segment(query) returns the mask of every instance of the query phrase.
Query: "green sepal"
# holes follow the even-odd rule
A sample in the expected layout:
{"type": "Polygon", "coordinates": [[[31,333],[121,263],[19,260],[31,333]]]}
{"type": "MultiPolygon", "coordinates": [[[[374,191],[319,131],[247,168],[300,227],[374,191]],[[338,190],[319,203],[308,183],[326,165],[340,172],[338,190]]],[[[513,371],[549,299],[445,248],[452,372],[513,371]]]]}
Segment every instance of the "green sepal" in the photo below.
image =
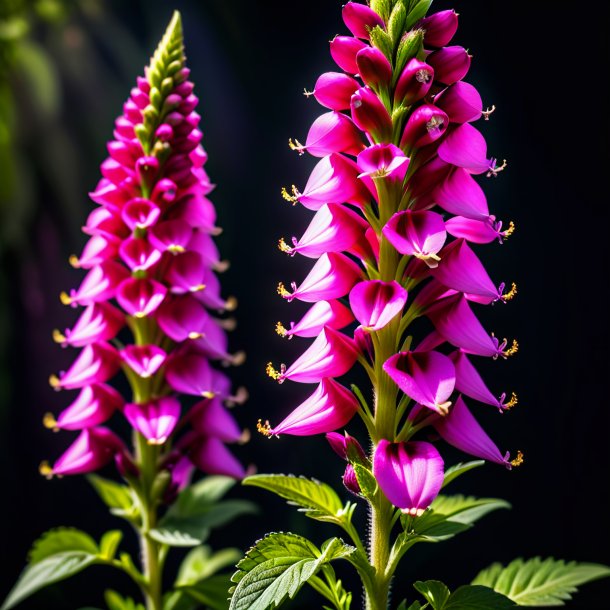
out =
{"type": "Polygon", "coordinates": [[[132,520],[138,516],[138,510],[131,491],[129,487],[94,474],[91,474],[86,477],[102,501],[109,507],[112,514],[132,520]]]}
{"type": "Polygon", "coordinates": [[[370,0],[370,8],[374,11],[386,22],[388,21],[392,8],[391,4],[391,0],[370,0]]]}
{"type": "Polygon", "coordinates": [[[423,52],[423,40],[424,34],[423,30],[414,30],[407,33],[401,38],[396,55],[394,70],[393,84],[396,83],[408,61],[416,57],[420,57],[423,52]]]}
{"type": "Polygon", "coordinates": [[[371,43],[383,53],[391,63],[393,59],[393,52],[394,48],[392,39],[386,31],[377,25],[369,31],[371,43]]]}
{"type": "Polygon", "coordinates": [[[577,592],[577,586],[602,578],[610,577],[610,567],[599,564],[568,562],[551,558],[542,559],[538,557],[529,560],[517,559],[505,567],[497,562],[479,573],[471,584],[487,586],[508,597],[519,606],[537,607],[542,606],[564,606],[566,601],[572,599],[572,594],[577,592]]]}
{"type": "Polygon", "coordinates": [[[364,466],[359,464],[354,464],[353,466],[360,490],[363,496],[370,500],[374,499],[378,491],[378,484],[372,472],[364,466]]]}
{"type": "Polygon", "coordinates": [[[425,17],[432,4],[433,0],[411,0],[411,5],[406,22],[405,30],[410,30],[416,22],[425,17]]]}
{"type": "Polygon", "coordinates": [[[405,27],[407,16],[406,8],[402,2],[398,2],[394,7],[388,20],[387,31],[392,42],[393,50],[397,47],[405,31],[405,27]]]}

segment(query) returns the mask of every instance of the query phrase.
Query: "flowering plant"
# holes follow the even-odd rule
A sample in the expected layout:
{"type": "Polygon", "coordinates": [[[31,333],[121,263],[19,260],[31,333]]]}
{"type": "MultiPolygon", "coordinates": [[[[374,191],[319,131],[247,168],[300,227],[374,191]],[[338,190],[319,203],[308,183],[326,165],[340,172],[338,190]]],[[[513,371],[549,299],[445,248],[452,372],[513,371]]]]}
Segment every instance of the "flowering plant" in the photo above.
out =
{"type": "MultiPolygon", "coordinates": [[[[56,417],[47,413],[43,423],[51,430],[79,431],[75,440],[53,464],[43,463],[40,472],[49,478],[85,474],[112,514],[127,521],[140,536],[141,567],[127,552],[118,552],[123,533],[118,529],[105,533],[98,544],[89,534],[73,528],[58,528],[43,535],[33,546],[27,566],[1,608],[8,610],[45,586],[67,578],[92,565],[110,566],[127,574],[141,590],[147,610],[191,610],[202,603],[216,608],[225,606],[229,575],[221,572],[241,556],[235,548],[214,552],[204,544],[211,530],[253,510],[249,502],[221,499],[246,471],[224,444],[243,441],[246,437],[226,407],[244,400],[244,391],[232,392],[230,379],[209,361],[238,365],[244,356],[228,353],[226,329],[230,329],[233,320],[214,316],[235,307],[234,299],[223,299],[216,273],[226,268],[212,239],[217,233],[215,209],[207,196],[213,188],[204,169],[207,156],[202,146],[196,97],[186,68],[180,15],[175,13],[143,77],[139,79],[115,124],[114,138],[108,145],[109,157],[101,165],[102,179],[90,196],[97,206],[90,214],[83,230],[90,237],[80,257],[71,257],[72,266],[88,271],[79,287],[61,295],[63,304],[83,308],[72,329],[54,332],[54,340],[63,346],[82,349],[71,366],[49,380],[53,389],[79,392],[70,405],[56,417]],[[163,588],[163,567],[171,547],[190,548],[171,590],[163,588]],[[133,393],[129,403],[108,381],[121,370],[133,393]],[[122,478],[122,484],[92,473],[113,462],[122,478]],[[106,425],[111,420],[132,432],[131,447],[106,425]],[[212,475],[195,482],[191,480],[196,469],[212,475]]],[[[105,600],[111,610],[145,607],[108,589],[105,600]]]]}
{"type": "MultiPolygon", "coordinates": [[[[426,16],[432,0],[370,0],[370,4],[346,3],[342,18],[352,35],[335,37],[330,44],[331,56],[341,70],[321,74],[310,94],[327,110],[313,122],[304,143],[290,140],[292,150],[319,158],[304,188],[283,189],[283,198],[316,213],[301,238],[278,242],[281,251],[316,261],[302,283],[280,284],[277,293],[286,300],[312,304],[299,321],[275,328],[282,337],[316,338],[291,366],[268,364],[267,374],[276,381],[318,385],[312,394],[275,427],[259,420],[259,431],[270,437],[326,434],[330,447],[347,463],[342,483],[359,500],[344,503],[331,487],[316,480],[282,475],[253,475],[244,484],[266,488],[298,506],[308,517],[338,525],[350,539],[331,538],[319,546],[297,534],[272,533],[254,545],[233,575],[231,610],[263,610],[277,607],[307,583],[337,610],[350,608],[353,596],[337,577],[331,563],[342,558],[354,567],[362,582],[367,610],[389,609],[391,583],[405,554],[419,543],[444,541],[466,530],[489,512],[510,506],[502,500],[440,493],[454,480],[487,461],[511,469],[522,464],[524,455],[502,452],[475,418],[476,411],[490,406],[502,414],[518,404],[516,394],[493,394],[477,370],[476,359],[504,360],[518,352],[517,341],[500,340],[482,326],[475,312],[478,307],[509,302],[518,288],[493,282],[475,250],[482,244],[503,243],[515,229],[491,215],[483,190],[474,176],[496,177],[507,165],[488,157],[485,139],[472,123],[489,118],[495,108],[484,110],[479,91],[465,80],[472,58],[463,47],[452,44],[459,16],[451,9],[426,16]],[[372,384],[369,392],[337,382],[358,363],[372,384]],[[440,440],[479,460],[446,467],[440,440]],[[352,517],[362,503],[370,514],[369,539],[364,541],[352,517]],[[341,433],[356,415],[365,424],[369,453],[352,433],[341,433]]],[[[437,580],[414,583],[424,600],[397,604],[400,610],[488,608],[561,605],[578,584],[610,574],[607,567],[538,559],[514,562],[506,568],[496,564],[453,592],[437,580]]]]}

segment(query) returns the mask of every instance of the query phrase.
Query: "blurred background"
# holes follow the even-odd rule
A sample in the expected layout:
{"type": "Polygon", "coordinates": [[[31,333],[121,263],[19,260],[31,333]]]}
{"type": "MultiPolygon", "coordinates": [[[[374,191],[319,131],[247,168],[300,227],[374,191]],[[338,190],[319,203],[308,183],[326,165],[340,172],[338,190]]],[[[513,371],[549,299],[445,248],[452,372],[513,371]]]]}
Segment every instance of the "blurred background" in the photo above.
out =
{"type": "MultiPolygon", "coordinates": [[[[321,107],[302,95],[303,88],[312,88],[319,73],[334,69],[327,42],[343,30],[340,1],[133,0],[0,0],[0,505],[2,526],[0,592],[2,599],[22,569],[31,541],[52,526],[73,525],[96,535],[116,525],[82,477],[46,481],[37,473],[40,460],[57,457],[69,443],[69,433],[55,435],[41,427],[42,414],[65,407],[65,396],[55,394],[47,384],[48,375],[65,367],[74,356],[51,342],[51,329],[69,326],[74,314],[59,303],[59,292],[77,284],[80,274],[69,267],[66,259],[86,242],[79,229],[93,205],[86,195],[95,186],[116,115],[160,37],[174,7],[182,11],[188,58],[200,103],[209,174],[218,187],[212,196],[224,232],[217,242],[232,266],[222,279],[226,291],[240,300],[232,347],[248,351],[247,364],[233,371],[236,383],[247,386],[251,399],[236,412],[242,425],[254,429],[258,417],[277,423],[308,394],[299,384],[276,385],[264,375],[266,361],[291,362],[306,344],[281,340],[273,331],[275,322],[299,319],[299,304],[287,305],[275,293],[277,281],[301,280],[309,268],[306,260],[288,258],[276,249],[277,238],[301,234],[311,215],[281,200],[281,186],[304,183],[315,161],[289,151],[288,137],[303,138],[321,107]]],[[[474,529],[441,546],[421,545],[410,553],[394,589],[396,600],[415,597],[410,585],[415,579],[439,579],[454,587],[469,581],[491,561],[538,555],[610,564],[610,456],[608,268],[608,100],[600,91],[608,73],[608,7],[583,14],[579,5],[540,0],[535,3],[437,0],[434,9],[457,8],[462,22],[456,40],[475,56],[469,80],[479,88],[486,104],[499,108],[482,127],[492,155],[509,161],[509,170],[485,184],[492,211],[505,221],[514,220],[518,230],[504,246],[484,249],[493,279],[518,282],[519,294],[515,301],[486,310],[483,321],[500,336],[517,337],[522,350],[510,361],[485,363],[484,373],[493,392],[517,391],[520,405],[502,418],[491,409],[477,411],[502,449],[525,451],[525,465],[511,473],[489,465],[460,479],[452,491],[508,498],[514,510],[491,515],[474,529]]],[[[261,471],[314,475],[340,488],[343,465],[320,438],[268,440],[257,434],[238,454],[261,471]]],[[[335,533],[323,524],[310,521],[264,491],[237,490],[261,505],[259,517],[241,520],[211,543],[247,547],[269,530],[295,530],[320,542],[335,533]]],[[[102,604],[103,585],[129,591],[129,582],[107,571],[95,569],[39,594],[22,608],[64,610],[102,604]]],[[[588,585],[570,608],[607,609],[609,582],[588,585]]],[[[321,605],[305,595],[290,607],[309,608],[321,605]]],[[[463,457],[444,448],[447,464],[463,457]]]]}

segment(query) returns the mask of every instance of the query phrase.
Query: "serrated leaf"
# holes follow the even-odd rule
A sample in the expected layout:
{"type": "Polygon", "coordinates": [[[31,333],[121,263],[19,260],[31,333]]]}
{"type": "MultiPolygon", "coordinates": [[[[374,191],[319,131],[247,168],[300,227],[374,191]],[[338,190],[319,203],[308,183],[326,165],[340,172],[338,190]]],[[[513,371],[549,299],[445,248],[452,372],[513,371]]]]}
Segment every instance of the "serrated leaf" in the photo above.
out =
{"type": "Polygon", "coordinates": [[[177,588],[191,586],[213,575],[217,572],[226,567],[235,565],[241,558],[243,554],[239,549],[232,548],[224,549],[212,554],[210,546],[199,546],[188,553],[181,564],[177,578],[174,586],[177,588]]]}
{"type": "Polygon", "coordinates": [[[205,531],[205,535],[201,535],[196,537],[185,531],[177,529],[165,528],[160,527],[150,530],[148,534],[149,537],[159,543],[174,547],[189,547],[198,546],[202,541],[206,539],[209,532],[207,530],[202,530],[198,533],[202,534],[205,531]]]}
{"type": "Polygon", "coordinates": [[[297,535],[280,533],[269,535],[254,546],[238,565],[238,571],[233,576],[232,580],[237,583],[231,599],[230,610],[264,610],[277,607],[287,598],[292,599],[304,584],[326,563],[334,559],[345,555],[347,546],[338,539],[331,539],[324,544],[322,551],[318,550],[310,541],[297,535]]]}
{"type": "Polygon", "coordinates": [[[100,555],[103,559],[110,560],[114,559],[118,547],[123,537],[123,533],[119,530],[112,530],[105,533],[100,540],[100,555]]]}
{"type": "Polygon", "coordinates": [[[87,479],[104,503],[111,509],[120,509],[128,511],[133,507],[133,501],[129,487],[99,476],[94,474],[89,474],[87,479]]]}
{"type": "Polygon", "coordinates": [[[229,574],[222,574],[213,576],[201,582],[183,589],[183,591],[193,599],[209,608],[216,610],[227,610],[229,607],[228,592],[231,582],[229,574]]]}
{"type": "Polygon", "coordinates": [[[69,551],[52,555],[27,566],[21,574],[18,581],[13,588],[2,606],[1,610],[9,610],[34,593],[47,586],[66,579],[100,561],[96,555],[81,551],[69,551]]]}
{"type": "Polygon", "coordinates": [[[254,475],[244,479],[243,484],[259,487],[272,492],[287,500],[292,504],[302,507],[307,516],[316,519],[323,515],[338,516],[343,510],[343,505],[338,495],[329,485],[316,480],[303,477],[296,477],[292,475],[254,475]]]}
{"type": "Polygon", "coordinates": [[[460,587],[452,593],[447,602],[442,606],[442,610],[506,610],[515,607],[515,604],[507,597],[494,591],[493,589],[483,586],[464,585],[460,587]]]}
{"type": "Polygon", "coordinates": [[[477,460],[464,463],[459,463],[449,468],[445,472],[444,479],[442,487],[443,488],[450,484],[454,480],[473,469],[481,467],[485,464],[485,460],[477,460]]]}
{"type": "Polygon", "coordinates": [[[34,564],[58,553],[70,551],[79,551],[93,555],[97,555],[100,552],[98,546],[94,539],[87,533],[75,528],[62,527],[53,529],[46,532],[38,539],[34,542],[28,557],[28,563],[34,564]]]}
{"type": "Polygon", "coordinates": [[[538,607],[563,606],[566,600],[570,600],[573,593],[577,592],[577,587],[591,581],[610,576],[610,567],[598,564],[591,564],[572,562],[567,562],[550,558],[543,560],[538,557],[526,561],[518,558],[505,567],[497,563],[479,573],[472,584],[487,586],[508,597],[519,606],[533,606],[538,607]]]}
{"type": "Polygon", "coordinates": [[[450,592],[447,586],[442,582],[434,580],[424,581],[416,581],[413,586],[419,592],[420,592],[431,605],[434,610],[442,610],[450,596],[450,592]]]}

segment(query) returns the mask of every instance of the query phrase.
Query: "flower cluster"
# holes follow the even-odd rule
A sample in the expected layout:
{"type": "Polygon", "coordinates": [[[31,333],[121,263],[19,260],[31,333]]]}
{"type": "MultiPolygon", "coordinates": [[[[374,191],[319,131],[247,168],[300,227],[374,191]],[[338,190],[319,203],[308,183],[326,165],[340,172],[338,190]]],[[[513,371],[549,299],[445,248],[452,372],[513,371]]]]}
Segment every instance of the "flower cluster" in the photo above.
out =
{"type": "Polygon", "coordinates": [[[242,401],[243,393],[232,394],[230,378],[209,364],[211,360],[237,365],[244,356],[229,354],[226,331],[233,322],[214,315],[235,308],[235,300],[222,298],[216,273],[226,269],[212,237],[218,233],[214,206],[206,196],[214,189],[204,168],[208,156],[202,147],[196,96],[185,65],[180,18],[175,16],[158,48],[144,77],[139,79],[115,124],[114,139],[107,144],[109,156],[101,165],[102,178],[90,197],[97,206],[90,214],[82,231],[90,236],[80,257],[71,257],[71,265],[87,272],[79,287],[61,295],[62,303],[82,310],[73,327],[53,334],[61,346],[82,349],[71,366],[49,380],[55,390],[79,391],[71,404],[56,417],[48,413],[43,420],[48,429],[81,431],[75,441],[53,465],[45,463],[40,468],[46,476],[85,473],[98,469],[115,459],[122,474],[137,474],[145,447],[158,447],[156,464],[173,476],[169,487],[175,490],[185,484],[195,466],[205,472],[241,478],[245,469],[224,445],[242,440],[244,434],[224,405],[242,401]],[[135,430],[133,454],[117,435],[104,425],[118,412],[135,430]],[[122,370],[134,393],[128,402],[107,382],[122,370]],[[175,442],[178,430],[187,424],[190,429],[175,442]]]}
{"type": "MultiPolygon", "coordinates": [[[[409,23],[409,13],[395,9],[391,19],[375,12],[374,7],[349,1],[343,9],[343,19],[352,36],[336,36],[330,43],[331,56],[341,70],[321,74],[311,94],[327,111],[314,121],[304,142],[290,141],[291,149],[319,158],[304,188],[283,189],[283,199],[316,212],[301,239],[280,240],[279,249],[292,256],[298,254],[316,261],[302,283],[280,284],[277,291],[284,299],[313,304],[299,321],[275,328],[280,336],[316,339],[291,366],[266,367],[272,379],[318,385],[314,393],[277,426],[259,423],[259,431],[269,436],[327,434],[344,427],[357,412],[363,417],[375,448],[370,463],[356,439],[331,433],[329,440],[338,453],[351,463],[360,461],[369,467],[388,500],[406,513],[419,516],[439,493],[445,464],[435,444],[411,438],[422,429],[430,430],[463,452],[512,468],[523,460],[501,452],[473,416],[464,397],[505,411],[516,404],[516,397],[492,394],[475,367],[472,357],[507,358],[518,350],[517,342],[501,341],[484,329],[474,312],[477,306],[509,301],[517,293],[515,284],[509,289],[493,282],[475,251],[480,244],[501,243],[514,231],[512,222],[506,228],[489,210],[486,198],[475,176],[496,176],[505,166],[488,157],[485,139],[472,123],[489,117],[494,109],[484,110],[479,91],[465,80],[473,59],[463,47],[450,44],[458,28],[458,15],[449,9],[409,23]],[[376,404],[371,410],[355,385],[351,391],[335,380],[349,371],[359,361],[371,379],[376,404]],[[410,326],[423,317],[430,322],[419,322],[414,337],[410,326]]],[[[343,481],[352,491],[359,491],[350,463],[343,481]]]]}

